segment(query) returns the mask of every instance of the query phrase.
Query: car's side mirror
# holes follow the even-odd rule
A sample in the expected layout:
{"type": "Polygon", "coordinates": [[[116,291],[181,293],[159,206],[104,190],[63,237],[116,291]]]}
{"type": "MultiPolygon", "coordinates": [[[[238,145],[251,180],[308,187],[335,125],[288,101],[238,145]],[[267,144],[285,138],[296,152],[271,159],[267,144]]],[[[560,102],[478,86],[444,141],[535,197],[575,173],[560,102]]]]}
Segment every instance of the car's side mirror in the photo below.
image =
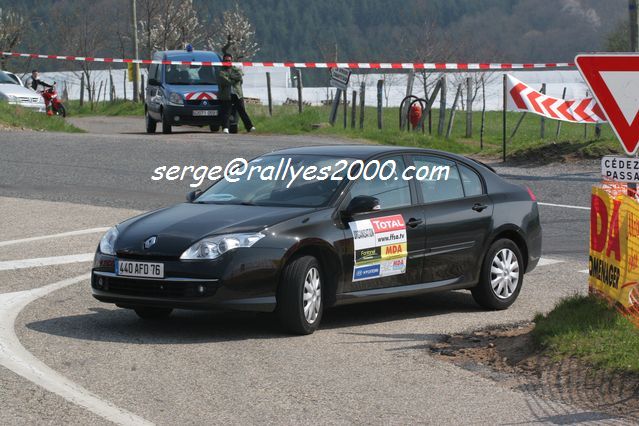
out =
{"type": "Polygon", "coordinates": [[[349,203],[343,213],[347,216],[352,216],[356,214],[363,213],[371,212],[375,211],[380,210],[380,204],[379,200],[375,197],[365,195],[361,195],[353,198],[349,203]]]}
{"type": "Polygon", "coordinates": [[[158,86],[160,85],[159,81],[154,78],[149,78],[148,81],[148,85],[154,86],[158,86]]]}
{"type": "Polygon", "coordinates": [[[192,202],[199,197],[200,194],[201,196],[202,190],[198,189],[197,190],[190,192],[187,194],[186,198],[188,202],[192,202]]]}

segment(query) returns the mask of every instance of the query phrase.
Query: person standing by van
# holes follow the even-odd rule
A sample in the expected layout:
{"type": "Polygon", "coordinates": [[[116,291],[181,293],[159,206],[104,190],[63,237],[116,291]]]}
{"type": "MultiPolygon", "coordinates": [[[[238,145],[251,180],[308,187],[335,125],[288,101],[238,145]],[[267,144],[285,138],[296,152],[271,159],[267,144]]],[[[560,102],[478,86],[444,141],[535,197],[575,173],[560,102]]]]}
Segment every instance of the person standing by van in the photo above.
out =
{"type": "MultiPolygon", "coordinates": [[[[229,133],[229,123],[231,112],[234,107],[237,111],[248,133],[256,130],[251,120],[246,111],[243,96],[242,86],[243,80],[243,72],[238,68],[234,66],[226,66],[221,68],[218,74],[219,94],[219,98],[221,102],[222,110],[223,133],[229,133]]],[[[230,53],[224,53],[223,62],[230,62],[234,59],[230,53]]]]}

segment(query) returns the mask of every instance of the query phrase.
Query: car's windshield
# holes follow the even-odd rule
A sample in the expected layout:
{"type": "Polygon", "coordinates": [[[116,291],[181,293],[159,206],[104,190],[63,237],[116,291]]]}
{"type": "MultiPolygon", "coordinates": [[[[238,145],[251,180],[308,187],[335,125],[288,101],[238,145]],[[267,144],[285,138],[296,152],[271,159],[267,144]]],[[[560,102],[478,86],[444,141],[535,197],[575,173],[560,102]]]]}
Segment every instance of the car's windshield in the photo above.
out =
{"type": "Polygon", "coordinates": [[[216,74],[214,68],[210,66],[182,65],[168,64],[170,65],[165,65],[165,80],[167,84],[188,85],[212,85],[217,84],[216,74]]]}
{"type": "Polygon", "coordinates": [[[345,181],[344,172],[336,173],[336,163],[340,160],[352,161],[347,159],[316,155],[270,155],[257,158],[249,162],[242,176],[237,176],[238,182],[232,182],[223,178],[197,198],[196,202],[203,203],[256,205],[265,206],[310,207],[322,207],[327,205],[337,191],[345,181]],[[318,179],[308,180],[303,178],[303,174],[299,174],[297,178],[292,181],[291,176],[299,171],[310,170],[315,172],[308,177],[321,177],[320,169],[329,170],[327,166],[331,168],[325,179],[318,179]],[[337,179],[331,179],[334,172],[337,179]]]}
{"type": "Polygon", "coordinates": [[[7,74],[3,72],[0,72],[0,84],[13,84],[17,85],[19,83],[16,81],[11,77],[7,74]]]}

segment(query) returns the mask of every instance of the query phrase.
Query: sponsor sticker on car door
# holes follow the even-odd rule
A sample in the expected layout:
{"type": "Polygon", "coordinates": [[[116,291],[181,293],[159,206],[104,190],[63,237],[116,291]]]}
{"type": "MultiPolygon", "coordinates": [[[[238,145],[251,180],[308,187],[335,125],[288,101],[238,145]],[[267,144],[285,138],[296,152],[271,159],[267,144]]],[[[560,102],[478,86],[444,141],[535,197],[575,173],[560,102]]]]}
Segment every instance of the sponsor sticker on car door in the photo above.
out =
{"type": "Polygon", "coordinates": [[[406,273],[407,250],[406,226],[402,215],[392,215],[350,222],[349,226],[353,235],[354,247],[354,258],[353,281],[359,281],[406,273]]]}

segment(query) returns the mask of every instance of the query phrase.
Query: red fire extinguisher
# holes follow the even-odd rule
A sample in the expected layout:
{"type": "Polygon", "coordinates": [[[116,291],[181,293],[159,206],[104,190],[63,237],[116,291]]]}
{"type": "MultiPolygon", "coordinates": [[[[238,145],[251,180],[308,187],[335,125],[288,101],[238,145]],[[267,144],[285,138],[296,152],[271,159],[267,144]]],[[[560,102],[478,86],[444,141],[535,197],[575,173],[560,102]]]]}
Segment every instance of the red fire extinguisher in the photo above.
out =
{"type": "Polygon", "coordinates": [[[414,130],[419,124],[420,120],[422,116],[422,108],[420,104],[416,102],[411,106],[409,114],[409,119],[414,130]]]}

